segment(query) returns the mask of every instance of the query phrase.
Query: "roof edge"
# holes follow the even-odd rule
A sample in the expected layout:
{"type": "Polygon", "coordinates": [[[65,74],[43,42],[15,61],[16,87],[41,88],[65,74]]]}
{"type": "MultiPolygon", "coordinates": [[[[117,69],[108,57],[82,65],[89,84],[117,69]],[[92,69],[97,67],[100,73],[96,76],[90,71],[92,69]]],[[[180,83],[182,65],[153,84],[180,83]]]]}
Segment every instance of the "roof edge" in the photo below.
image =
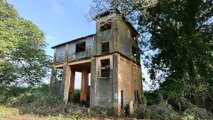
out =
{"type": "Polygon", "coordinates": [[[50,47],[53,49],[60,46],[70,43],[75,42],[79,40],[91,37],[95,36],[97,34],[91,34],[86,36],[85,36],[71,40],[57,45],[50,47]]]}

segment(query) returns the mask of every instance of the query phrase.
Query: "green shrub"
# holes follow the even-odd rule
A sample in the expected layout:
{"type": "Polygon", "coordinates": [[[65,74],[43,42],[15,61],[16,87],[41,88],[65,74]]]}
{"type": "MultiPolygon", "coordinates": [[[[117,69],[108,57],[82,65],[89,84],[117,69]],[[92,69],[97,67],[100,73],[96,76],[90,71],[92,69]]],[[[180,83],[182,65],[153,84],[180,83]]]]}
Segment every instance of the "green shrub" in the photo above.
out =
{"type": "Polygon", "coordinates": [[[206,111],[206,109],[200,108],[194,105],[193,106],[185,110],[183,114],[183,119],[186,120],[195,120],[193,119],[200,120],[213,120],[213,116],[212,113],[206,111]]]}
{"type": "Polygon", "coordinates": [[[134,105],[134,110],[133,117],[135,118],[142,119],[146,119],[150,118],[150,111],[147,107],[147,106],[142,105],[144,104],[140,104],[138,105],[134,105]]]}
{"type": "Polygon", "coordinates": [[[96,106],[97,107],[91,107],[88,111],[89,116],[106,116],[104,117],[109,116],[113,116],[114,114],[114,110],[109,108],[100,107],[96,106]]]}
{"type": "Polygon", "coordinates": [[[171,105],[166,102],[168,101],[163,101],[158,104],[155,104],[148,107],[150,110],[150,117],[151,119],[160,120],[181,120],[181,116],[175,111],[171,105]]]}
{"type": "Polygon", "coordinates": [[[182,111],[182,112],[186,110],[187,109],[192,105],[190,101],[185,98],[175,97],[171,97],[168,99],[168,103],[173,106],[173,108],[177,111],[182,111]]]}
{"type": "Polygon", "coordinates": [[[146,104],[149,106],[149,105],[158,104],[161,100],[160,96],[157,90],[155,91],[145,91],[144,94],[145,98],[147,102],[146,104]]]}

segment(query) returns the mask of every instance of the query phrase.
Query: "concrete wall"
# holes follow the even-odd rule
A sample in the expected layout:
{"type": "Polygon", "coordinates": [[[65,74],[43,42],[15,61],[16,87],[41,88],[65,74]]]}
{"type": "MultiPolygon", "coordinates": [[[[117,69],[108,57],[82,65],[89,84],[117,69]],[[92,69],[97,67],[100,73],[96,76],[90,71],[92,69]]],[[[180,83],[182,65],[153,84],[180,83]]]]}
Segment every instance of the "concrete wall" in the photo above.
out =
{"type": "Polygon", "coordinates": [[[117,95],[117,73],[116,69],[117,70],[113,65],[114,65],[114,61],[116,61],[116,58],[115,60],[114,55],[108,55],[106,56],[96,57],[92,58],[91,69],[91,79],[90,96],[90,106],[98,106],[107,107],[109,108],[114,107],[114,103],[117,103],[117,97],[114,97],[114,95],[117,95]],[[109,59],[110,61],[110,76],[108,77],[101,77],[101,60],[106,60],[104,59],[109,59]],[[116,101],[114,100],[115,98],[116,100],[116,101]]]}
{"type": "Polygon", "coordinates": [[[92,57],[94,54],[93,47],[94,41],[94,37],[90,37],[80,40],[76,41],[66,44],[63,45],[55,48],[56,52],[55,54],[55,58],[53,59],[55,59],[54,63],[57,64],[61,64],[61,63],[73,61],[92,57]],[[86,42],[86,50],[81,52],[76,53],[76,44],[81,42],[86,42]]]}
{"type": "Polygon", "coordinates": [[[134,40],[131,35],[132,31],[130,27],[126,24],[122,18],[117,18],[117,19],[118,35],[117,33],[118,37],[118,52],[119,52],[124,55],[130,59],[131,59],[139,63],[140,63],[140,54],[138,54],[137,53],[137,57],[134,57],[132,53],[132,46],[134,46],[138,51],[138,53],[139,53],[139,50],[137,38],[134,40]]]}
{"type": "Polygon", "coordinates": [[[66,50],[65,46],[61,46],[56,48],[54,49],[56,49],[55,58],[55,63],[62,63],[66,61],[66,56],[65,58],[66,54],[65,56],[66,50]]]}
{"type": "Polygon", "coordinates": [[[68,44],[68,61],[72,61],[77,60],[84,58],[92,57],[93,55],[93,51],[92,51],[94,39],[95,38],[92,37],[88,38],[81,40],[68,44]],[[81,52],[76,53],[76,44],[81,42],[86,42],[86,50],[81,52]]]}
{"type": "Polygon", "coordinates": [[[95,43],[94,47],[95,55],[102,55],[102,43],[107,42],[109,42],[109,53],[112,53],[116,51],[117,49],[117,37],[116,39],[117,33],[117,25],[115,21],[116,21],[116,18],[114,14],[111,15],[107,17],[104,17],[97,20],[96,21],[96,34],[95,43]],[[108,22],[111,21],[111,29],[104,31],[100,31],[100,27],[102,22],[108,22]]]}
{"type": "Polygon", "coordinates": [[[127,59],[126,58],[119,55],[118,60],[118,107],[120,110],[121,106],[121,89],[123,92],[123,104],[124,106],[132,100],[134,101],[134,91],[138,90],[140,96],[141,94],[142,96],[142,79],[141,66],[140,66],[132,61],[127,59]]]}
{"type": "Polygon", "coordinates": [[[110,48],[110,53],[118,52],[131,59],[135,61],[139,64],[140,64],[140,57],[138,43],[137,38],[135,39],[134,40],[131,34],[133,33],[133,32],[132,28],[129,27],[126,22],[124,22],[123,18],[119,17],[121,16],[115,16],[117,15],[113,14],[112,15],[98,19],[97,21],[96,19],[96,31],[97,29],[96,35],[94,49],[96,52],[95,54],[97,55],[101,55],[101,53],[102,43],[107,42],[109,42],[110,48]],[[111,29],[104,31],[100,31],[100,27],[102,22],[108,22],[106,21],[111,21],[111,29]],[[137,53],[138,53],[136,57],[133,56],[132,51],[132,46],[133,46],[137,49],[137,53]]]}

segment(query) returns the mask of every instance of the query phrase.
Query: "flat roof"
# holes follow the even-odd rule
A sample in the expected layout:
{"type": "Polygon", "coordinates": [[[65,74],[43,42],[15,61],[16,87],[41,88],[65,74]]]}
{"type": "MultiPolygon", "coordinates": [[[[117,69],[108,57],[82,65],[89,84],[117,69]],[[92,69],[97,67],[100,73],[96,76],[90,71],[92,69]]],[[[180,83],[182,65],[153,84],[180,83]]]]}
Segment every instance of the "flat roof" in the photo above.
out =
{"type": "Polygon", "coordinates": [[[53,49],[60,46],[64,45],[68,43],[76,42],[76,41],[80,40],[91,37],[95,36],[97,34],[92,34],[82,37],[71,40],[60,44],[56,45],[50,48],[52,48],[53,49]]]}

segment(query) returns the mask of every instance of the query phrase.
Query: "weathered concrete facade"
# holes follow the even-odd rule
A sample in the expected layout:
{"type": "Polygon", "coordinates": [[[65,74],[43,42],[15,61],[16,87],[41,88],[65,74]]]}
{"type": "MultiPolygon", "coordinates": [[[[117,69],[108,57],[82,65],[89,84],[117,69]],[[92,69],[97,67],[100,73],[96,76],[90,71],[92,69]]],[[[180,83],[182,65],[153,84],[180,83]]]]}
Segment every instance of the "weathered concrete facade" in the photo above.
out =
{"type": "MultiPolygon", "coordinates": [[[[90,106],[99,106],[111,108],[116,108],[119,112],[127,104],[130,102],[138,103],[142,97],[142,77],[140,61],[140,57],[137,37],[138,33],[125,18],[120,16],[118,11],[114,10],[110,10],[100,14],[95,18],[96,22],[96,34],[91,35],[73,40],[53,47],[55,49],[54,60],[54,69],[60,68],[63,69],[63,78],[62,82],[64,87],[63,91],[64,95],[64,102],[72,102],[74,95],[75,72],[77,71],[82,73],[81,88],[80,97],[80,101],[89,101],[90,106]],[[88,81],[89,77],[88,74],[91,73],[91,84],[89,87],[88,81]]],[[[50,77],[53,79],[56,77],[50,77]]]]}

